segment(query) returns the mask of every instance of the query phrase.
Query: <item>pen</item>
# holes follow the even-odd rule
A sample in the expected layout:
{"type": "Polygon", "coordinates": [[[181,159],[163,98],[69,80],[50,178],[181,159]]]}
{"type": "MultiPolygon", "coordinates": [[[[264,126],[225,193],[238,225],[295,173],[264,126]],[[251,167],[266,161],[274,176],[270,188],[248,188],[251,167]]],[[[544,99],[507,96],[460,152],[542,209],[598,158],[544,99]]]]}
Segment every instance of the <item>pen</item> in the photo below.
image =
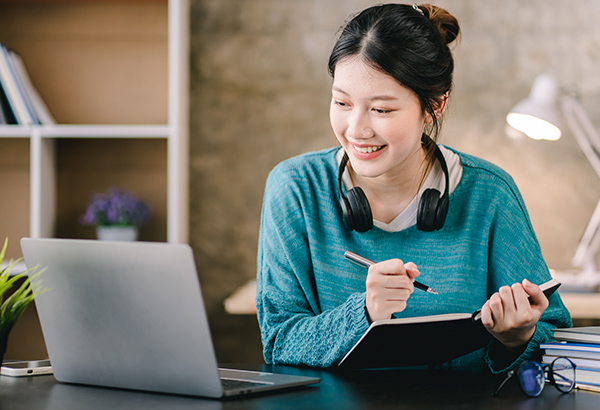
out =
{"type": "MultiPolygon", "coordinates": [[[[376,263],[375,262],[349,251],[345,251],[344,256],[347,260],[356,264],[367,268],[376,263]]],[[[417,281],[414,281],[414,286],[417,288],[432,294],[437,294],[439,293],[428,286],[421,283],[417,281]]]]}

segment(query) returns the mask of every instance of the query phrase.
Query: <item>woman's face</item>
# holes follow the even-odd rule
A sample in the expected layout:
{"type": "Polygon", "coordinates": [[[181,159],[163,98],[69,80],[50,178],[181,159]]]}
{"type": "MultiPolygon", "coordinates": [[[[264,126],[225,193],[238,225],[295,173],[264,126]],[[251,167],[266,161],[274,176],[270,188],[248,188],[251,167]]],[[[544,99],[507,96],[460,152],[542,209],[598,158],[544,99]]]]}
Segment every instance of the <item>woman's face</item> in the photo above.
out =
{"type": "Polygon", "coordinates": [[[343,59],[336,65],[332,90],[332,101],[330,109],[330,121],[337,139],[348,154],[352,169],[357,177],[372,178],[406,178],[409,174],[413,179],[423,162],[424,152],[420,142],[425,123],[430,121],[430,117],[424,114],[416,95],[390,76],[369,66],[360,57],[352,56],[343,59]]]}

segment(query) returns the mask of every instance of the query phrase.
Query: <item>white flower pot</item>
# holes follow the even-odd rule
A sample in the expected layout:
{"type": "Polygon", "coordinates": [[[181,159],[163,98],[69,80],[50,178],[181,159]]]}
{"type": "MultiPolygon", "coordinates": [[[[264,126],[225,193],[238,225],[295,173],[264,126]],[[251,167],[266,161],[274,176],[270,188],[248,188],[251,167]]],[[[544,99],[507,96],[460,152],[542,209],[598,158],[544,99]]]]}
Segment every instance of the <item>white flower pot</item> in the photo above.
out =
{"type": "Polygon", "coordinates": [[[136,226],[97,226],[96,231],[98,240],[115,241],[136,241],[138,236],[138,230],[136,226]]]}

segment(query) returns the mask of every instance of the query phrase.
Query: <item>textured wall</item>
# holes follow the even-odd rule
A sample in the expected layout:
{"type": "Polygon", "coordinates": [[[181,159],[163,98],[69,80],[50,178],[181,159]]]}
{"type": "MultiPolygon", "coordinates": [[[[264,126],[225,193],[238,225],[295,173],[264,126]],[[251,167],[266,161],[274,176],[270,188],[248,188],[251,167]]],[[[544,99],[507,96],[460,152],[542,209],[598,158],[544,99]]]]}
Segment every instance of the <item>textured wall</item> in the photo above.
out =
{"type": "MultiPolygon", "coordinates": [[[[222,302],[234,289],[256,275],[255,259],[263,188],[269,170],[281,160],[303,152],[332,146],[335,142],[328,120],[330,78],[327,74],[326,63],[338,29],[348,16],[376,2],[353,0],[192,0],[191,84],[191,243],[194,248],[213,329],[219,359],[223,361],[259,360],[261,356],[255,317],[230,317],[223,312],[222,302]]],[[[596,125],[600,128],[600,113],[596,108],[600,98],[600,27],[597,23],[600,12],[600,1],[529,0],[482,1],[472,0],[431,1],[447,8],[458,18],[463,30],[461,42],[456,48],[455,90],[448,109],[441,141],[460,150],[488,159],[511,173],[522,191],[545,256],[551,267],[568,268],[577,243],[600,195],[600,182],[568,131],[560,141],[553,143],[506,137],[504,117],[511,106],[527,95],[533,79],[542,71],[555,75],[561,85],[577,85],[585,108],[596,125]]]]}

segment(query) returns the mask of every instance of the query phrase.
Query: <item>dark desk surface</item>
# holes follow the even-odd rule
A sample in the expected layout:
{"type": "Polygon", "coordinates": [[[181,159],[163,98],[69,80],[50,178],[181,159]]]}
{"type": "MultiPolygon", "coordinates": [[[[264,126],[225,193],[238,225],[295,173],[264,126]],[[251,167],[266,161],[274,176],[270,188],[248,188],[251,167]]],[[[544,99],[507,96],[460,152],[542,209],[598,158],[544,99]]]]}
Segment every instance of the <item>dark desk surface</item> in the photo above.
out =
{"type": "Polygon", "coordinates": [[[307,375],[321,377],[321,384],[291,390],[247,397],[242,399],[212,400],[190,397],[148,393],[57,383],[53,376],[40,376],[25,378],[0,377],[0,410],[73,409],[162,409],[329,409],[446,409],[545,409],[579,409],[584,410],[600,408],[600,393],[595,393],[575,390],[564,396],[549,384],[539,398],[529,398],[522,393],[516,383],[511,380],[497,397],[490,397],[500,380],[496,377],[474,372],[447,370],[394,370],[341,373],[281,366],[253,365],[240,365],[235,367],[291,374],[307,375]]]}

